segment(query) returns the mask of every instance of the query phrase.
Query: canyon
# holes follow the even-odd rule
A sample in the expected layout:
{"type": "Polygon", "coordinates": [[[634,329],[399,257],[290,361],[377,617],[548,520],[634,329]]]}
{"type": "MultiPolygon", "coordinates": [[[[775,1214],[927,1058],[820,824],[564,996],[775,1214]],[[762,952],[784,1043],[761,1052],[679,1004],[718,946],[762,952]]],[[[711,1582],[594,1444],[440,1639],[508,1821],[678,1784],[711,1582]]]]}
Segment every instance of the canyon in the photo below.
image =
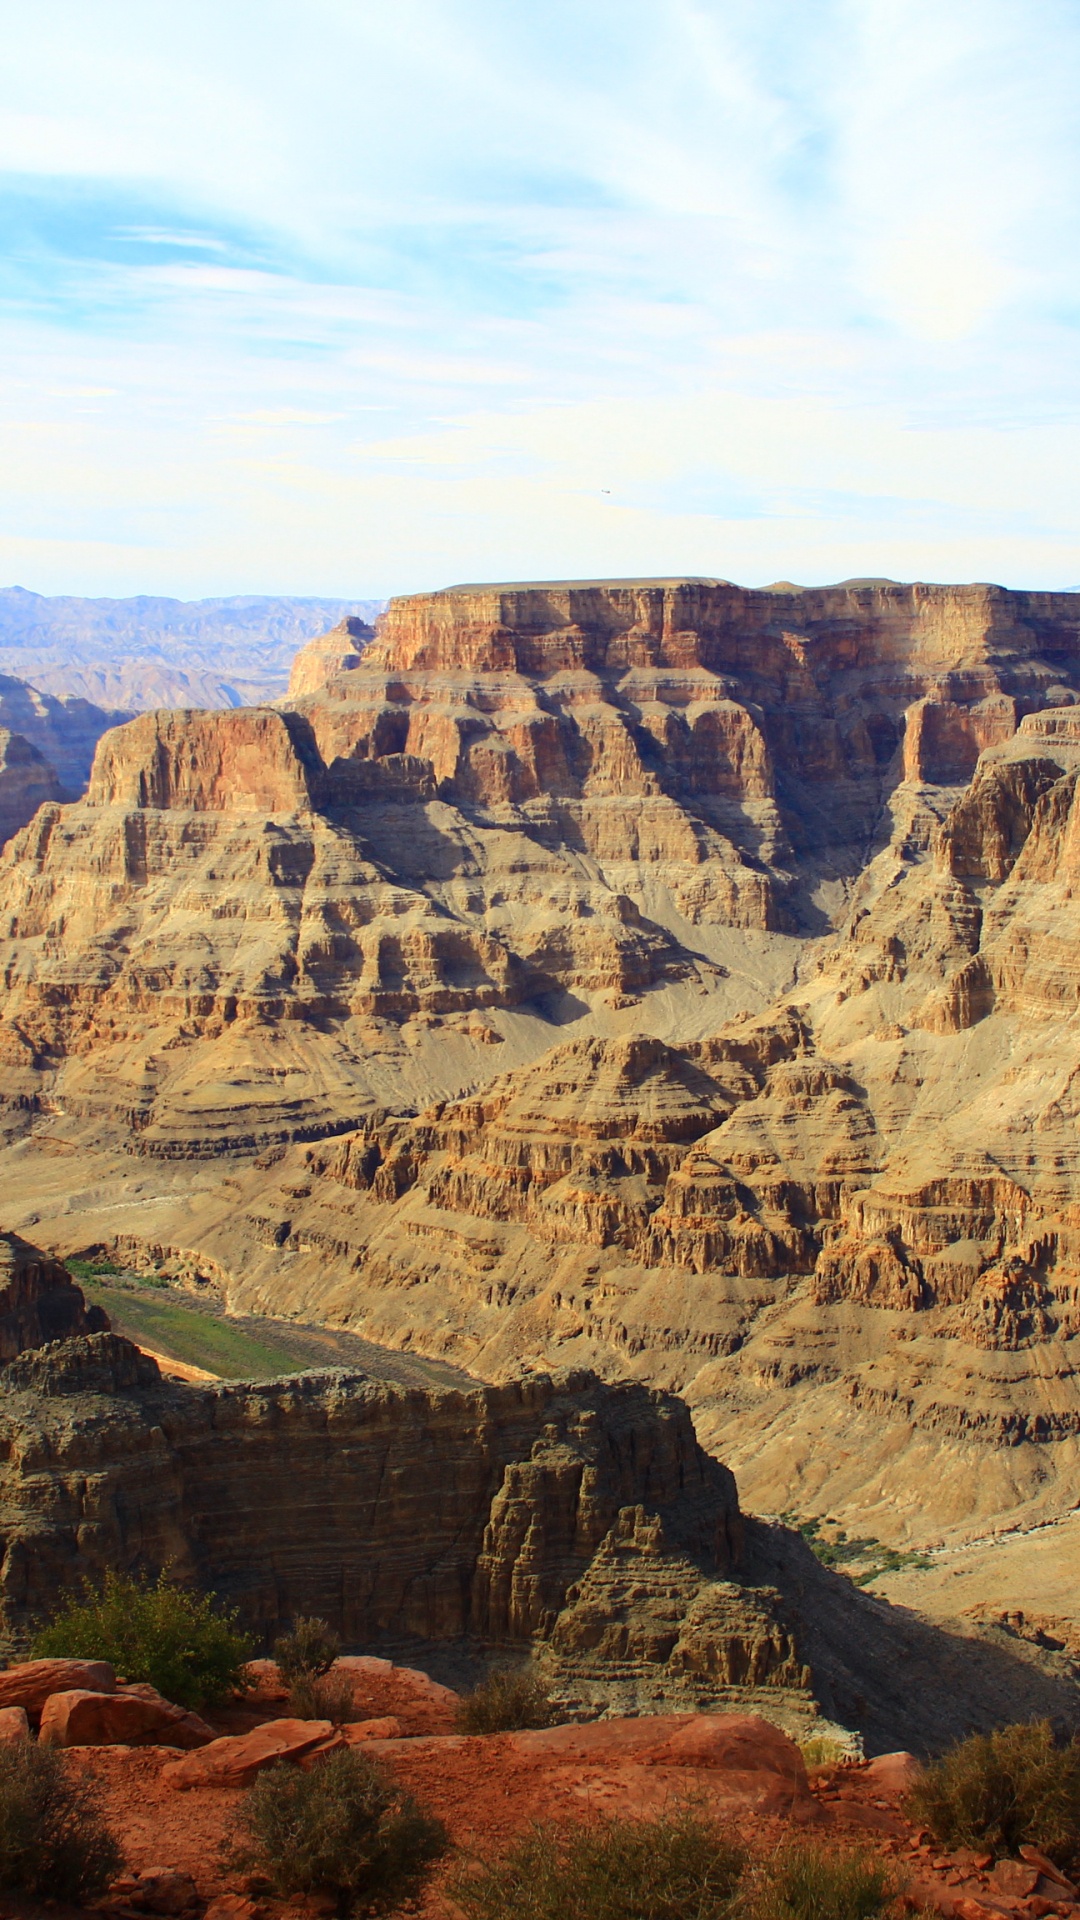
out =
{"type": "Polygon", "coordinates": [[[101,738],[84,800],[46,798],[0,859],[3,1224],[61,1255],[121,1246],[132,1263],[182,1255],[238,1310],[322,1321],[506,1384],[568,1367],[686,1399],[701,1443],[732,1471],[751,1513],[826,1518],[892,1543],[946,1552],[1057,1521],[1076,1504],[1080,1274],[1077,777],[1080,761],[1080,595],[858,581],[818,590],[683,580],[461,587],[392,601],[372,639],[341,629],[301,649],[290,692],[264,707],[146,712],[101,738]]]}

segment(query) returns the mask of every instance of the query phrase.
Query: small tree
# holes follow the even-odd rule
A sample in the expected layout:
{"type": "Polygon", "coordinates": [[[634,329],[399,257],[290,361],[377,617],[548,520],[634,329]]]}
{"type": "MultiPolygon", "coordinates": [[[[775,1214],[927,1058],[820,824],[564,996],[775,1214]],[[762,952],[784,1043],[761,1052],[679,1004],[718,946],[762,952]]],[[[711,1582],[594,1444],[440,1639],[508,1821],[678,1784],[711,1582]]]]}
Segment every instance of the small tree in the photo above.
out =
{"type": "Polygon", "coordinates": [[[235,1611],[215,1610],[212,1598],[180,1586],[163,1571],[155,1580],[108,1572],[99,1591],[86,1587],[81,1598],[70,1597],[33,1643],[35,1655],[107,1660],[130,1681],[150,1683],[169,1699],[188,1708],[214,1705],[244,1686],[243,1666],[253,1653],[253,1643],[239,1629],[235,1611]]]}
{"type": "Polygon", "coordinates": [[[56,1749],[28,1741],[0,1749],[0,1887],[58,1900],[83,1902],[99,1896],[124,1866],[120,1847],[106,1824],[96,1794],[87,1780],[68,1774],[56,1749]]]}

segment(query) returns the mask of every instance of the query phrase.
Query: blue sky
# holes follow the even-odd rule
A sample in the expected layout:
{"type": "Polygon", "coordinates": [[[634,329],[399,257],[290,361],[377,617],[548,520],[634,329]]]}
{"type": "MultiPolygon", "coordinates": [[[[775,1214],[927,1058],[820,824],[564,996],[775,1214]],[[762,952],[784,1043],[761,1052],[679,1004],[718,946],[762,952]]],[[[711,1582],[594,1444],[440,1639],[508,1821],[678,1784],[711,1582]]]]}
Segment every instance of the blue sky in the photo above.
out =
{"type": "Polygon", "coordinates": [[[1046,0],[552,0],[539,9],[486,0],[184,0],[36,0],[33,10],[8,2],[0,93],[0,578],[45,592],[381,594],[469,580],[705,572],[754,583],[874,574],[1056,586],[1080,584],[1080,7],[1046,0]]]}

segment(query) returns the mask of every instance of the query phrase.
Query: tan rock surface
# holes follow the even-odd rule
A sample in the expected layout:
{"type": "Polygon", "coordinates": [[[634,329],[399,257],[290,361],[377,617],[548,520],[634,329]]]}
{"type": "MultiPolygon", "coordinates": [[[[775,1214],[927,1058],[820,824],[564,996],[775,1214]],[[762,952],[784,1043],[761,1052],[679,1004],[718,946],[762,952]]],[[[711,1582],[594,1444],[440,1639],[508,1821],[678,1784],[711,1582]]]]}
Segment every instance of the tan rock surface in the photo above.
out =
{"type": "Polygon", "coordinates": [[[42,811],[0,860],[4,995],[0,1011],[12,1218],[71,1250],[121,1233],[196,1251],[236,1306],[326,1319],[497,1377],[564,1359],[677,1387],[757,1508],[837,1515],[856,1530],[898,1543],[980,1536],[1002,1519],[1051,1519],[1072,1503],[1080,1429],[1077,1105],[1076,771],[1080,768],[1080,596],[870,583],[751,593],[720,581],[462,589],[395,602],[361,659],[282,711],[145,717],[103,741],[89,801],[42,811]]]}
{"type": "Polygon", "coordinates": [[[0,847],[29,822],[41,804],[63,800],[65,795],[54,769],[37,749],[19,734],[0,727],[0,847]]]}

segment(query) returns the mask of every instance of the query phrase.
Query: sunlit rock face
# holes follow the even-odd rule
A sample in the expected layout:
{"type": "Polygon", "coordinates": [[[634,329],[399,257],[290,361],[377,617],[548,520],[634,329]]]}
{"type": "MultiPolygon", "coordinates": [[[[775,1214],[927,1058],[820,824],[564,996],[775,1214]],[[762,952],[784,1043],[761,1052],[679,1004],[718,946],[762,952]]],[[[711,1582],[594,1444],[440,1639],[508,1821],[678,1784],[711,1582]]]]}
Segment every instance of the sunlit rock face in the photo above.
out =
{"type": "Polygon", "coordinates": [[[277,707],[146,714],[102,739],[85,801],[43,805],[0,860],[0,1031],[13,1225],[38,1217],[58,1246],[111,1240],[195,1251],[237,1304],[331,1319],[502,1378],[526,1361],[583,1363],[678,1388],[758,1506],[849,1514],[891,1539],[1053,1510],[1075,1470],[1080,1411],[1071,1346],[1080,1319],[1075,775],[1080,767],[1080,596],[866,581],[807,591],[691,580],[465,587],[393,601],[374,638],[338,630],[302,651],[294,693],[277,707]]]}

